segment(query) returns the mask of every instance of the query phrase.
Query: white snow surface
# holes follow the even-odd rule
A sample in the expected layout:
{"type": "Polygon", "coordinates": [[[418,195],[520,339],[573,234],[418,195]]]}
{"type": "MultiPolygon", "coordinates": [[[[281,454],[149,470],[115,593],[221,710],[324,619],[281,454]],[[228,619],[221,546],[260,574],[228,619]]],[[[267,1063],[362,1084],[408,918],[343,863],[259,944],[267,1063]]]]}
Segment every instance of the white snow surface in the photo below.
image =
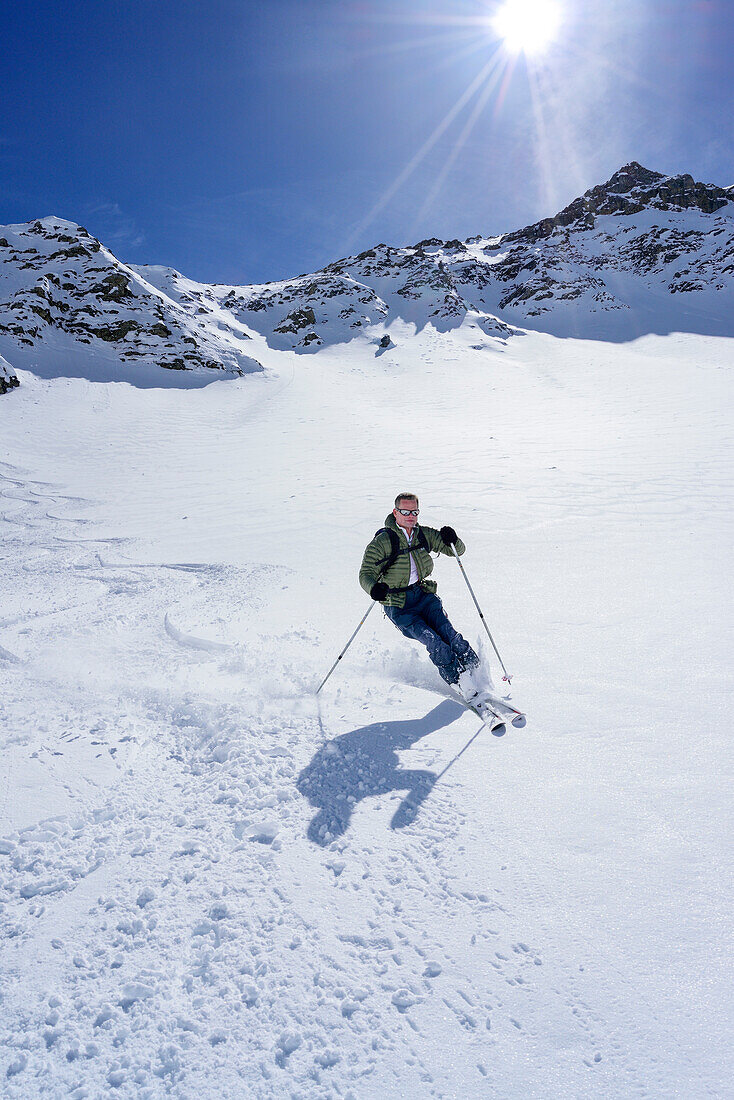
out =
{"type": "MultiPolygon", "coordinates": [[[[731,698],[731,339],[677,334],[608,345],[534,334],[475,351],[464,328],[443,334],[429,326],[379,357],[364,339],[305,357],[252,342],[265,373],[198,389],[152,389],[19,372],[21,387],[0,403],[0,524],[3,582],[0,610],[0,920],[0,1081],[6,1097],[731,1097],[731,698]],[[425,654],[375,610],[317,700],[313,692],[370,604],[356,581],[362,552],[400,489],[418,492],[425,524],[453,524],[468,546],[464,561],[529,721],[498,738],[446,695],[425,654]]],[[[434,575],[455,626],[478,645],[480,624],[455,562],[440,557],[434,575]]]]}

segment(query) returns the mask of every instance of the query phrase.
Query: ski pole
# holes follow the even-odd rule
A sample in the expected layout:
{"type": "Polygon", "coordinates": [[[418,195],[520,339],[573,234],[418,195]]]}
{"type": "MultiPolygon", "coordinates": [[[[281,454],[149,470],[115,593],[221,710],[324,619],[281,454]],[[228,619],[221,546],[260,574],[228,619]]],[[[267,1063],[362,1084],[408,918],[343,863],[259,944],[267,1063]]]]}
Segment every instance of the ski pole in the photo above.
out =
{"type": "Polygon", "coordinates": [[[351,636],[324,679],[317,689],[315,694],[318,694],[344,655],[366,620],[376,603],[373,601],[355,630],[351,636]]]}
{"type": "Polygon", "coordinates": [[[475,595],[457,551],[455,544],[452,544],[452,550],[463,575],[482,622],[484,626],[504,673],[503,680],[511,684],[511,676],[508,674],[483,614],[475,595]]]}

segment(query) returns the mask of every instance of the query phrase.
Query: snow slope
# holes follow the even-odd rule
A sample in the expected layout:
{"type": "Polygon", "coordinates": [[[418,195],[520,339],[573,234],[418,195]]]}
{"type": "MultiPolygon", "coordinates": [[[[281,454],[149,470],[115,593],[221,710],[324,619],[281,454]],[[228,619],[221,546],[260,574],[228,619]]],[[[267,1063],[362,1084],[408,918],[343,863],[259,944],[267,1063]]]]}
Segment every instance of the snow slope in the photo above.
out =
{"type": "MultiPolygon", "coordinates": [[[[732,340],[679,334],[617,345],[532,334],[476,352],[469,329],[440,333],[430,326],[377,358],[366,339],[305,358],[251,341],[266,372],[192,391],[21,375],[21,388],[1,406],[0,525],[2,536],[0,858],[3,963],[0,978],[0,1078],[8,1098],[35,1097],[724,1097],[731,1089],[731,822],[727,783],[731,770],[729,642],[732,340]],[[401,488],[418,491],[427,524],[453,523],[467,544],[466,564],[530,722],[498,739],[440,692],[441,683],[423,654],[375,611],[318,700],[311,694],[367,607],[356,577],[362,550],[401,488]]],[[[435,574],[451,619],[475,641],[477,617],[454,562],[439,559],[435,574]]]]}

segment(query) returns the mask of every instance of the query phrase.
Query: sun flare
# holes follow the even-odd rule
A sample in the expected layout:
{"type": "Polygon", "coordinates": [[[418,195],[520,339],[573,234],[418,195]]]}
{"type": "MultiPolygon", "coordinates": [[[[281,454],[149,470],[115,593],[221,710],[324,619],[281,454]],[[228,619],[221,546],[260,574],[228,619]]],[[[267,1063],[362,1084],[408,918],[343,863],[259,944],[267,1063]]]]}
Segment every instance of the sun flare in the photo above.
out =
{"type": "Polygon", "coordinates": [[[555,40],[561,21],[560,5],[554,0],[506,0],[492,20],[493,28],[503,41],[505,48],[513,54],[522,52],[528,55],[541,54],[555,40]]]}

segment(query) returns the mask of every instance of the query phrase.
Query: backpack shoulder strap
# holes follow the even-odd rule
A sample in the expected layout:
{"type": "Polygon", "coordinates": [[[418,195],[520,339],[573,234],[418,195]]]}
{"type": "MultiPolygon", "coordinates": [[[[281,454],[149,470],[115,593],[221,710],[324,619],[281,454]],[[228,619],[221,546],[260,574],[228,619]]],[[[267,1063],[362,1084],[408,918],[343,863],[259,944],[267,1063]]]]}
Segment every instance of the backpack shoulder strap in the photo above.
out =
{"type": "Polygon", "coordinates": [[[385,558],[380,571],[381,576],[390,569],[399,556],[400,548],[398,535],[391,529],[387,527],[379,528],[375,533],[375,538],[384,533],[386,533],[389,537],[391,549],[389,555],[385,558]]]}

